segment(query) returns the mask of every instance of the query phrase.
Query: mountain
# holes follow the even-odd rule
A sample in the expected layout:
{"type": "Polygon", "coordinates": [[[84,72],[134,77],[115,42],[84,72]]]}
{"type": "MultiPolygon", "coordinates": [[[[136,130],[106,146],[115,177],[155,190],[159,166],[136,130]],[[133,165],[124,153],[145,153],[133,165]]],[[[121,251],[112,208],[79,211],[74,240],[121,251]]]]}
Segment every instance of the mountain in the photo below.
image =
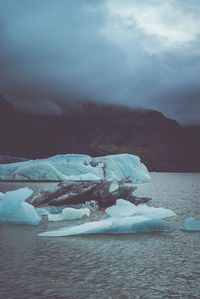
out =
{"type": "Polygon", "coordinates": [[[55,128],[51,131],[52,124],[44,118],[40,118],[36,116],[28,115],[22,113],[18,111],[9,104],[3,96],[0,96],[0,139],[1,141],[0,154],[30,158],[40,158],[52,155],[57,154],[68,152],[72,152],[79,150],[81,153],[93,155],[98,155],[103,153],[95,149],[91,149],[74,138],[66,135],[62,135],[58,126],[56,130],[56,124],[54,124],[55,128]]]}
{"type": "Polygon", "coordinates": [[[1,143],[0,154],[11,155],[32,158],[42,157],[64,153],[81,153],[93,156],[98,156],[107,154],[126,153],[130,153],[138,155],[151,171],[200,171],[200,161],[199,157],[200,143],[200,131],[199,127],[181,127],[176,121],[166,118],[162,113],[152,110],[138,110],[120,106],[87,103],[82,105],[82,109],[78,109],[61,116],[49,116],[27,115],[17,111],[2,97],[0,97],[0,133],[1,143]]]}

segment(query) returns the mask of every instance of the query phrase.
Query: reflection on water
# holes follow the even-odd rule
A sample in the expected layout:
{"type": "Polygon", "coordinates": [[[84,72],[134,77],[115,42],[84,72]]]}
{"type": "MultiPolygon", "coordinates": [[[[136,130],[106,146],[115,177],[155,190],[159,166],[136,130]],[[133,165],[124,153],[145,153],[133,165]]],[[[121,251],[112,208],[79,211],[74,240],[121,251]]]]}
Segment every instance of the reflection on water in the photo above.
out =
{"type": "MultiPolygon", "coordinates": [[[[200,217],[200,174],[152,174],[152,180],[150,184],[139,185],[137,194],[143,196],[149,196],[153,198],[151,205],[169,208],[176,212],[177,216],[168,219],[164,222],[172,228],[172,233],[131,234],[123,235],[96,235],[61,238],[44,238],[36,236],[39,232],[80,223],[87,220],[69,222],[49,223],[45,217],[38,227],[34,227],[23,225],[0,224],[0,298],[140,298],[200,298],[200,292],[200,233],[189,233],[178,230],[178,226],[185,217],[191,216],[200,217]]],[[[90,220],[103,217],[103,212],[96,212],[91,215],[90,220]]],[[[0,191],[4,191],[11,187],[4,183],[0,183],[0,191]]],[[[35,189],[44,188],[44,184],[33,184],[35,189]]]]}

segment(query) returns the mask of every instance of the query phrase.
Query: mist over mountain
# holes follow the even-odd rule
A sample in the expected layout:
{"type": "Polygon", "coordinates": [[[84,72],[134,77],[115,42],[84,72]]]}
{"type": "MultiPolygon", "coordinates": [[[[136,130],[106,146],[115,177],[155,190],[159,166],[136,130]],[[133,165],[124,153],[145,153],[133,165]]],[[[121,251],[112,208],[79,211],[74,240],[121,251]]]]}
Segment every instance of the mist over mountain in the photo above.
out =
{"type": "Polygon", "coordinates": [[[198,0],[167,0],[163,1],[155,0],[63,0],[56,1],[50,0],[0,0],[0,90],[14,107],[29,114],[50,114],[61,115],[69,105],[75,106],[88,101],[95,103],[105,103],[113,105],[122,105],[134,108],[145,108],[160,111],[166,116],[176,120],[181,124],[200,125],[200,89],[199,85],[200,67],[200,6],[198,0]]]}
{"type": "Polygon", "coordinates": [[[121,106],[89,103],[80,104],[79,109],[64,113],[58,116],[54,115],[48,115],[50,116],[25,114],[18,111],[1,96],[0,99],[0,135],[1,143],[0,154],[30,158],[40,158],[65,153],[76,153],[87,154],[93,156],[99,156],[108,154],[127,153],[138,155],[151,171],[200,171],[200,160],[199,156],[200,144],[200,127],[181,127],[176,121],[166,118],[162,113],[152,110],[134,109],[121,106]]]}

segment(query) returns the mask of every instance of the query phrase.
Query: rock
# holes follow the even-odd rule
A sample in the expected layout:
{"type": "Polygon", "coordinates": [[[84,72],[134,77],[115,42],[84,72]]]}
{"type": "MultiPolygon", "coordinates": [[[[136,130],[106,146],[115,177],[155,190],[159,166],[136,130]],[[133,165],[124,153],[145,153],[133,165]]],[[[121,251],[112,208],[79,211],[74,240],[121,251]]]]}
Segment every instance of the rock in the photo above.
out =
{"type": "Polygon", "coordinates": [[[137,187],[130,183],[126,183],[124,179],[111,181],[104,179],[103,180],[86,182],[79,182],[67,181],[59,183],[54,189],[42,191],[33,198],[31,202],[34,206],[49,205],[57,206],[66,205],[78,204],[83,203],[90,201],[96,201],[100,208],[105,208],[115,204],[117,199],[122,198],[131,202],[136,205],[146,202],[150,200],[150,198],[140,198],[133,195],[133,193],[137,187]]]}

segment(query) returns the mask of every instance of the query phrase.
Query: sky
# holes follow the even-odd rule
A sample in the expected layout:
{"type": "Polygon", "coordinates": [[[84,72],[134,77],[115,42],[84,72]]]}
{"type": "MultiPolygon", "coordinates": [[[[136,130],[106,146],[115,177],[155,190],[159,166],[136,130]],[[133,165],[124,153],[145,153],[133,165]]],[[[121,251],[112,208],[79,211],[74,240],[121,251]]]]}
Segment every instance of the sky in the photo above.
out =
{"type": "Polygon", "coordinates": [[[125,105],[135,108],[155,109],[185,125],[192,124],[200,124],[200,0],[58,0],[0,0],[0,91],[16,108],[30,113],[61,114],[71,102],[75,104],[80,101],[91,101],[125,105]]]}

